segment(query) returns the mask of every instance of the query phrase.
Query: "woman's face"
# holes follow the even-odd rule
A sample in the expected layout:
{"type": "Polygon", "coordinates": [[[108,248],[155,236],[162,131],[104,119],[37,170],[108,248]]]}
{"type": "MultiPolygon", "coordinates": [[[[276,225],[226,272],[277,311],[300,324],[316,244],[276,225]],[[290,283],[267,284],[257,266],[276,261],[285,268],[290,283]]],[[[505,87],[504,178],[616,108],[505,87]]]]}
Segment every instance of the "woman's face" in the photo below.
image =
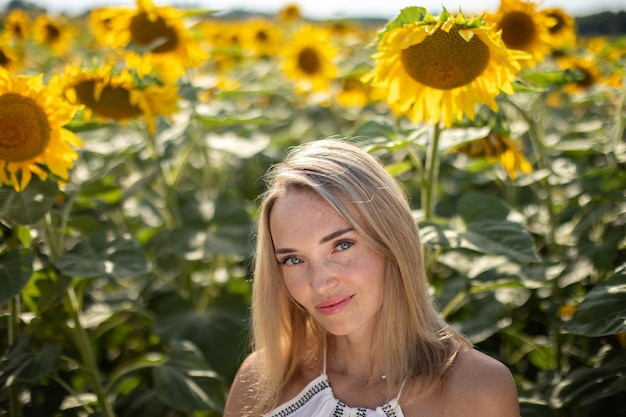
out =
{"type": "Polygon", "coordinates": [[[370,337],[382,305],[385,267],[384,256],[370,247],[359,233],[325,201],[312,191],[292,189],[275,201],[270,216],[270,229],[274,245],[276,258],[282,271],[286,286],[293,299],[306,309],[313,318],[332,334],[339,336],[349,335],[370,337]]]}

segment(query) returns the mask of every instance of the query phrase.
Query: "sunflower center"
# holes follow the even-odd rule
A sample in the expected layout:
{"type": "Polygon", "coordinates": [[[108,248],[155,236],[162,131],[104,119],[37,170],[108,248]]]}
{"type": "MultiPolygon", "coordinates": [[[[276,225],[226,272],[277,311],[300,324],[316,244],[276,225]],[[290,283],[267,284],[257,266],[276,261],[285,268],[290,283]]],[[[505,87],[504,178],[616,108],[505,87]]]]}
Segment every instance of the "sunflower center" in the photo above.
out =
{"type": "Polygon", "coordinates": [[[553,18],[556,22],[554,25],[549,28],[549,32],[553,35],[561,33],[564,29],[565,27],[565,23],[562,17],[559,15],[555,13],[548,13],[547,16],[553,18]]]}
{"type": "Polygon", "coordinates": [[[137,117],[142,115],[142,110],[137,106],[130,102],[130,94],[127,88],[106,86],[103,88],[99,101],[94,97],[95,81],[91,80],[86,80],[74,86],[78,100],[82,104],[88,107],[95,113],[99,115],[117,120],[137,117]]]}
{"type": "Polygon", "coordinates": [[[593,85],[595,80],[593,75],[589,70],[584,68],[580,66],[576,66],[576,70],[580,72],[581,78],[575,83],[579,86],[585,88],[589,87],[593,85]]]}
{"type": "Polygon", "coordinates": [[[499,24],[502,31],[502,39],[506,46],[511,49],[526,50],[536,37],[536,28],[531,16],[523,12],[515,11],[506,14],[501,20],[499,24]]]}
{"type": "Polygon", "coordinates": [[[29,160],[41,154],[46,148],[50,139],[51,131],[46,112],[32,99],[15,93],[8,93],[0,96],[0,160],[12,162],[19,162],[29,160]]]}
{"type": "Polygon", "coordinates": [[[426,37],[423,42],[409,47],[401,51],[401,62],[408,75],[417,82],[436,89],[448,90],[468,84],[481,75],[487,66],[490,57],[489,48],[476,35],[468,42],[458,33],[458,29],[454,27],[448,32],[438,29],[431,35],[426,37]]]}
{"type": "Polygon", "coordinates": [[[264,30],[258,30],[255,35],[255,40],[261,43],[266,43],[269,41],[269,37],[266,31],[264,30]]]}
{"type": "Polygon", "coordinates": [[[298,68],[308,75],[312,75],[316,74],[320,71],[321,65],[321,61],[319,56],[315,49],[311,47],[304,47],[298,55],[297,62],[298,68]]]}
{"type": "Polygon", "coordinates": [[[9,66],[10,61],[7,55],[0,49],[0,67],[5,68],[9,66]]]}
{"type": "Polygon", "coordinates": [[[59,39],[61,34],[60,29],[56,26],[51,24],[47,24],[45,27],[45,38],[48,43],[53,43],[59,39]]]}
{"type": "Polygon", "coordinates": [[[21,39],[25,37],[25,31],[23,27],[19,25],[14,25],[8,30],[11,32],[12,32],[14,37],[21,39]]]}
{"type": "Polygon", "coordinates": [[[142,47],[148,47],[154,43],[159,42],[158,46],[151,50],[152,53],[166,53],[175,49],[179,43],[179,39],[175,30],[166,24],[160,15],[155,21],[151,21],[148,17],[146,13],[141,13],[133,16],[130,25],[130,32],[132,41],[142,47]]]}

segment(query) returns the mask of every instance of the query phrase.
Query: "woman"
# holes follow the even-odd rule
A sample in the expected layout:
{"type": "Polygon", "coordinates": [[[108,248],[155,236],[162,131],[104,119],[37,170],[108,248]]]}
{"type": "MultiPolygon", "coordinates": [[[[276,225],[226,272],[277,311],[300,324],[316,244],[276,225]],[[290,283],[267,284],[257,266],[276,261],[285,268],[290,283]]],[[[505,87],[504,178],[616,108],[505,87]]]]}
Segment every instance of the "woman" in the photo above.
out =
{"type": "Polygon", "coordinates": [[[449,327],[438,315],[429,296],[418,231],[406,197],[396,182],[376,159],[356,146],[336,139],[324,139],[295,148],[284,161],[270,169],[259,218],[252,297],[253,352],[243,363],[231,388],[224,415],[230,416],[450,416],[519,417],[516,389],[508,369],[504,365],[472,348],[468,341],[449,327]]]}

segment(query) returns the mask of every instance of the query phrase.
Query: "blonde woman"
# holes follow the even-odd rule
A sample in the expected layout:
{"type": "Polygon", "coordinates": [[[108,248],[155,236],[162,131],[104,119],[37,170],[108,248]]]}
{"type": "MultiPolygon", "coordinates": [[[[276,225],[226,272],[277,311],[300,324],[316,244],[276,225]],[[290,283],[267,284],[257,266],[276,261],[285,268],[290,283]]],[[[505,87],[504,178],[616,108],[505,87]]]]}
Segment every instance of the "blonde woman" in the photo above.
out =
{"type": "Polygon", "coordinates": [[[245,359],[231,388],[224,416],[294,416],[518,417],[519,411],[516,389],[508,369],[503,364],[474,349],[464,337],[453,330],[439,316],[429,295],[419,235],[407,198],[378,160],[356,146],[338,139],[324,139],[294,148],[283,162],[272,167],[267,174],[267,189],[260,208],[252,297],[253,353],[245,359]]]}

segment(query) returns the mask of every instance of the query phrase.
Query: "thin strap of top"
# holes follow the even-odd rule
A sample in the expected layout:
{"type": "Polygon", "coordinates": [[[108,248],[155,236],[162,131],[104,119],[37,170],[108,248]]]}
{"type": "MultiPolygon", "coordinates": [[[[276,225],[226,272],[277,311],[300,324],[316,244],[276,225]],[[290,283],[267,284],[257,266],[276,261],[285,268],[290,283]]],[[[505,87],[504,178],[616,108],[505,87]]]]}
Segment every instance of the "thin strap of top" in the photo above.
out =
{"type": "Polygon", "coordinates": [[[399,402],[401,394],[406,382],[406,377],[402,382],[400,388],[396,397],[396,400],[399,402]]]}
{"type": "Polygon", "coordinates": [[[326,341],[326,337],[324,337],[324,341],[323,358],[323,374],[326,375],[326,358],[327,354],[326,341]]]}

